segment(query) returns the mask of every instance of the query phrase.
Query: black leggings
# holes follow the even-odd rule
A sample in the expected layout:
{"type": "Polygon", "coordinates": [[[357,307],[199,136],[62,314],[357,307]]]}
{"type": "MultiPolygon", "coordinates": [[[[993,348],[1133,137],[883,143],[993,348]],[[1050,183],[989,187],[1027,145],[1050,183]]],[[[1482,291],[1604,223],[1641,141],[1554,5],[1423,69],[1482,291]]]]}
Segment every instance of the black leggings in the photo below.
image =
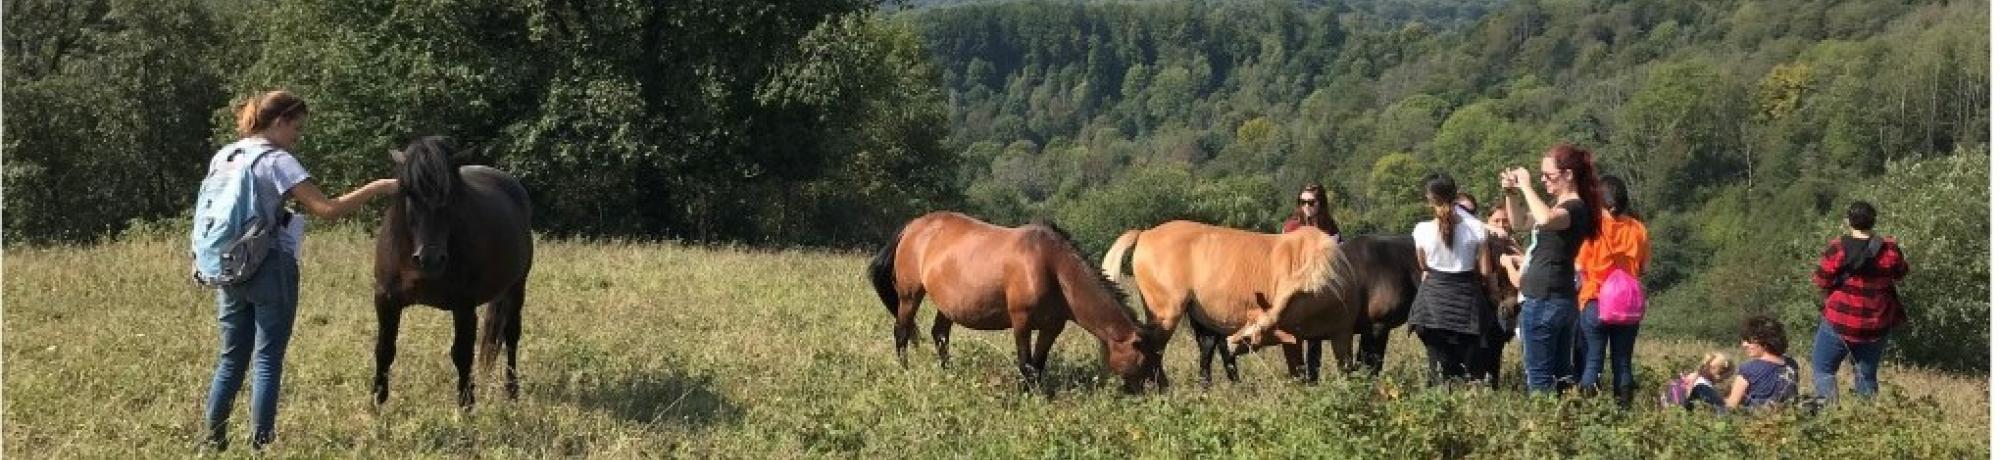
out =
{"type": "Polygon", "coordinates": [[[1489,347],[1483,347],[1479,336],[1437,329],[1422,329],[1417,333],[1429,353],[1430,383],[1434,385],[1451,380],[1491,380],[1488,375],[1493,367],[1489,360],[1489,347]]]}

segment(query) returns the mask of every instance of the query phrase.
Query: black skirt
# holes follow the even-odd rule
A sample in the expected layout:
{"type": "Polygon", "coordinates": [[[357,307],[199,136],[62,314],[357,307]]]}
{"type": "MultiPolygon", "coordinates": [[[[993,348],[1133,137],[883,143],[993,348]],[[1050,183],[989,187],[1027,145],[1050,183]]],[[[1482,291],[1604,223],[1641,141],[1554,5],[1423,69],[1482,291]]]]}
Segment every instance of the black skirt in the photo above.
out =
{"type": "Polygon", "coordinates": [[[1490,345],[1504,341],[1495,312],[1476,271],[1455,273],[1430,270],[1426,279],[1420,286],[1412,307],[1408,323],[1414,331],[1422,329],[1446,331],[1481,337],[1481,342],[1490,345]]]}

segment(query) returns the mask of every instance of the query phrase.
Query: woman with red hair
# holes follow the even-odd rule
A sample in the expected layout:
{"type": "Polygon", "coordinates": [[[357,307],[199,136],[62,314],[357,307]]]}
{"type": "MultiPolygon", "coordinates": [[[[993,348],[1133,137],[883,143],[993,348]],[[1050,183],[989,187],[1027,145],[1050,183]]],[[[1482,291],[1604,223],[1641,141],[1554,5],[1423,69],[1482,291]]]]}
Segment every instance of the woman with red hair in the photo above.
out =
{"type": "Polygon", "coordinates": [[[1579,313],[1576,256],[1585,240],[1595,237],[1602,198],[1596,170],[1590,151],[1564,143],[1554,146],[1541,158],[1539,181],[1554,202],[1553,206],[1532,188],[1531,176],[1525,168],[1515,168],[1502,174],[1501,187],[1508,192],[1504,203],[1517,224],[1532,223],[1531,239],[1521,281],[1522,302],[1519,323],[1526,380],[1530,393],[1555,393],[1558,378],[1568,374],[1576,322],[1579,313]],[[1518,206],[1516,200],[1524,201],[1526,206],[1518,206]]]}

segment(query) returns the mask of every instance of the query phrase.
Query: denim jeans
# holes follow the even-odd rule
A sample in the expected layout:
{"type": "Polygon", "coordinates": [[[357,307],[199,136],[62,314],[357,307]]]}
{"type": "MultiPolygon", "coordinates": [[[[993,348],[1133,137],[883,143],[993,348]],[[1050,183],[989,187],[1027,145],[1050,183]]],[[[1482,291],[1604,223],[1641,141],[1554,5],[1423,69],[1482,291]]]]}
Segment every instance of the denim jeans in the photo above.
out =
{"type": "Polygon", "coordinates": [[[217,296],[220,350],[207,403],[205,418],[209,443],[218,448],[226,448],[228,420],[236,394],[243,384],[246,370],[250,371],[252,378],[250,409],[253,430],[252,447],[261,447],[272,440],[285,352],[291,337],[298,299],[299,277],[296,257],[275,247],[253,277],[238,285],[218,289],[217,296]]]}
{"type": "Polygon", "coordinates": [[[1620,392],[1628,391],[1634,384],[1632,357],[1639,325],[1625,326],[1601,324],[1597,302],[1593,300],[1587,303],[1577,322],[1584,339],[1582,367],[1577,384],[1584,389],[1595,389],[1603,370],[1606,352],[1609,351],[1613,386],[1614,390],[1620,392]]]}
{"type": "Polygon", "coordinates": [[[1576,300],[1573,294],[1543,298],[1529,297],[1522,303],[1520,315],[1522,351],[1525,375],[1529,393],[1553,393],[1557,391],[1557,380],[1568,373],[1572,342],[1577,314],[1576,300]]]}
{"type": "Polygon", "coordinates": [[[1814,340],[1811,359],[1815,394],[1829,406],[1837,401],[1837,373],[1843,360],[1851,356],[1854,364],[1854,391],[1864,397],[1873,396],[1877,391],[1877,372],[1887,337],[1868,343],[1848,343],[1834,332],[1829,322],[1823,318],[1814,340]]]}

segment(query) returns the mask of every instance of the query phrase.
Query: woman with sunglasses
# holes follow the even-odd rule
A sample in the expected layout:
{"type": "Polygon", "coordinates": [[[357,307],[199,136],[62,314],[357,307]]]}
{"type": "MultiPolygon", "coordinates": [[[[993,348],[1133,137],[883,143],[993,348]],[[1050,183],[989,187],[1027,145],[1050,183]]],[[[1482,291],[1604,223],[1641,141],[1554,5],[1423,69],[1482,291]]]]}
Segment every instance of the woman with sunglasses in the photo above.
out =
{"type": "Polygon", "coordinates": [[[1569,374],[1572,341],[1579,312],[1577,299],[1579,289],[1575,264],[1576,255],[1585,240],[1595,237],[1602,196],[1591,152],[1565,143],[1556,145],[1545,153],[1540,162],[1540,183],[1556,204],[1552,206],[1530,186],[1530,176],[1526,168],[1515,168],[1502,174],[1501,187],[1507,191],[1505,205],[1517,224],[1532,223],[1533,230],[1521,282],[1520,338],[1523,345],[1524,371],[1530,393],[1556,393],[1558,377],[1569,374]],[[1527,205],[1517,206],[1517,197],[1527,205]]]}
{"type": "Polygon", "coordinates": [[[1317,183],[1310,183],[1303,187],[1297,198],[1297,204],[1291,216],[1283,223],[1282,232],[1287,233],[1299,228],[1307,226],[1318,229],[1332,237],[1337,244],[1340,240],[1339,227],[1328,211],[1327,206],[1327,195],[1323,186],[1317,183]]]}

